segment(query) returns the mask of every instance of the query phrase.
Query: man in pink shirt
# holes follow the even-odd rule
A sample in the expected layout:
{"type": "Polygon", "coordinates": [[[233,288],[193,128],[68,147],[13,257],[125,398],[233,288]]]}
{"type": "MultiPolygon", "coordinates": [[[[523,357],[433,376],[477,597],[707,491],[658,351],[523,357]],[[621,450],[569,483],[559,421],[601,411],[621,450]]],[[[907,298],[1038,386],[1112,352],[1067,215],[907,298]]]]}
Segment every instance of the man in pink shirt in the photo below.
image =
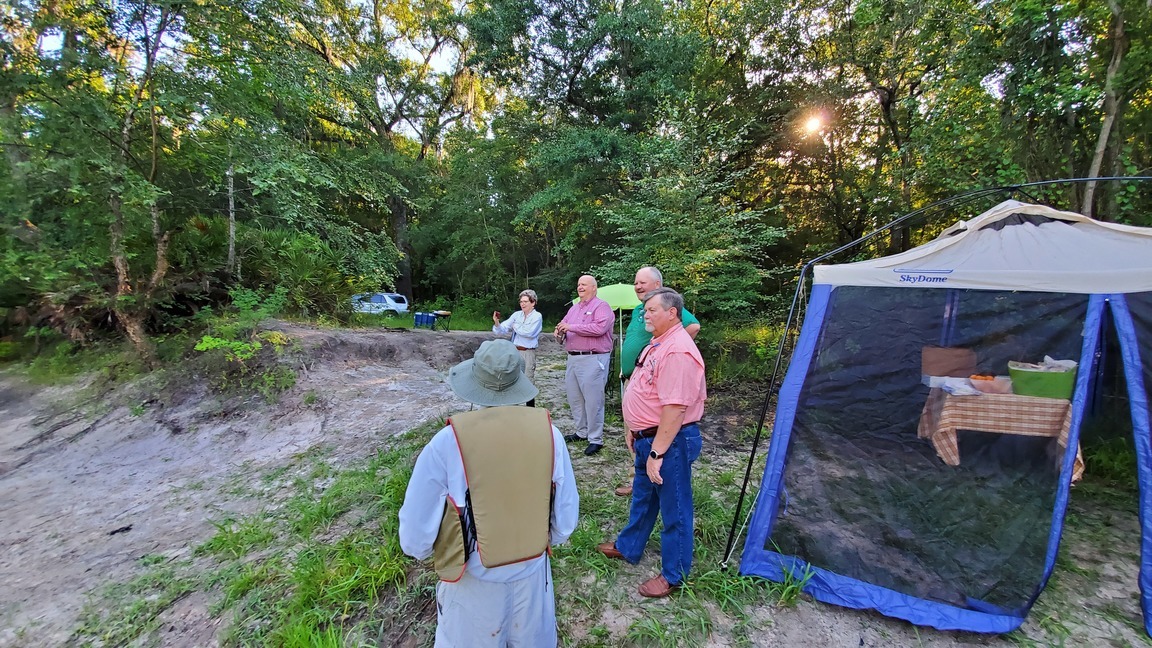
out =
{"type": "Polygon", "coordinates": [[[596,296],[598,284],[595,278],[585,274],[578,281],[577,290],[579,298],[554,330],[556,338],[564,347],[568,355],[566,374],[566,390],[575,425],[575,431],[565,436],[565,441],[587,440],[588,444],[584,451],[584,455],[594,455],[603,448],[604,399],[613,342],[612,332],[615,316],[609,304],[596,296]]]}
{"type": "Polygon", "coordinates": [[[691,465],[699,456],[702,444],[698,423],[703,414],[706,391],[704,362],[694,342],[681,323],[683,298],[671,288],[659,288],[648,293],[644,303],[644,321],[653,338],[640,356],[623,398],[623,414],[628,433],[628,445],[635,453],[635,471],[629,521],[615,541],[602,543],[597,548],[603,555],[637,564],[659,515],[663,521],[661,536],[661,573],[640,585],[639,594],[655,598],[666,596],[679,587],[688,575],[692,564],[694,519],[691,483],[691,465]]]}

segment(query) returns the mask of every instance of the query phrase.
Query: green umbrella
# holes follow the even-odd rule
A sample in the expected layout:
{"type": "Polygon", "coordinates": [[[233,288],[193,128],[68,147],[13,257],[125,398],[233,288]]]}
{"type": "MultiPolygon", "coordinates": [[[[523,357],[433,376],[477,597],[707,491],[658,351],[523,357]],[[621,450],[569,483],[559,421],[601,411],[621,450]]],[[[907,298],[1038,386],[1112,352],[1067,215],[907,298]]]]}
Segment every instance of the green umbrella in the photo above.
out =
{"type": "Polygon", "coordinates": [[[632,284],[619,283],[598,288],[597,292],[597,296],[607,302],[614,310],[631,309],[640,304],[640,300],[636,296],[634,288],[632,284]]]}
{"type": "MultiPolygon", "coordinates": [[[[618,283],[598,288],[596,296],[608,303],[611,308],[615,311],[626,309],[633,309],[642,302],[636,297],[635,290],[632,284],[618,283]]],[[[572,300],[573,305],[579,301],[579,296],[572,300]]]]}

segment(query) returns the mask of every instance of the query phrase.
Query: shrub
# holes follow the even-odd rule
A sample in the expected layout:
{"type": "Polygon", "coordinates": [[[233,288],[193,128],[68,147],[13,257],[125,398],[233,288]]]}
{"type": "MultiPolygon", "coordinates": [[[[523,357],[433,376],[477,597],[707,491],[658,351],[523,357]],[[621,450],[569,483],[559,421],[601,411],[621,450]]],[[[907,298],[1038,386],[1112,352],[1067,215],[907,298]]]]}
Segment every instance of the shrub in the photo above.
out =
{"type": "Polygon", "coordinates": [[[287,299],[286,290],[279,286],[269,294],[237,287],[231,291],[233,312],[218,317],[206,309],[202,318],[208,322],[208,330],[194,348],[203,353],[213,387],[220,390],[235,388],[253,388],[270,401],[295,384],[296,376],[293,370],[276,365],[278,353],[290,343],[290,338],[282,332],[268,331],[257,334],[256,329],[262,321],[277,314],[285,307],[287,299]]]}

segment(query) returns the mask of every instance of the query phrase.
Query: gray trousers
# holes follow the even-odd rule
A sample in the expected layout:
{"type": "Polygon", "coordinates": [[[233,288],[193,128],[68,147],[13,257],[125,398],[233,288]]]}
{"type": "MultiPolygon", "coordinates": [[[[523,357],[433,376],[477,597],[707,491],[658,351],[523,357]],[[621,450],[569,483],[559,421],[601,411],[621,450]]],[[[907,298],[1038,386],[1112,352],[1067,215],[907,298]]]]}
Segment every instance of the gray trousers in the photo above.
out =
{"type": "Polygon", "coordinates": [[[586,438],[591,443],[603,445],[603,439],[605,387],[608,375],[610,360],[610,353],[587,355],[569,355],[567,360],[566,375],[566,390],[575,425],[574,433],[582,439],[586,438]]]}

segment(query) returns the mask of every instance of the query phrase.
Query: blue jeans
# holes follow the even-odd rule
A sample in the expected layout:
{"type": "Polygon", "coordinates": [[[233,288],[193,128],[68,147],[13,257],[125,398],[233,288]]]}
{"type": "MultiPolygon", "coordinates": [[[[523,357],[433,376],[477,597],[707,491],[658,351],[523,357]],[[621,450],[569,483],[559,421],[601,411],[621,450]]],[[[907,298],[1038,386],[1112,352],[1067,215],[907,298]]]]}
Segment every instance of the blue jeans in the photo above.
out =
{"type": "Polygon", "coordinates": [[[616,540],[616,547],[628,562],[635,564],[639,561],[659,514],[664,522],[661,537],[662,576],[672,585],[680,585],[687,576],[692,565],[694,520],[691,478],[691,465],[699,456],[703,445],[698,424],[692,423],[682,427],[669,447],[660,470],[664,485],[654,485],[647,475],[646,466],[654,438],[638,439],[634,445],[636,451],[635,472],[629,521],[616,540]]]}

